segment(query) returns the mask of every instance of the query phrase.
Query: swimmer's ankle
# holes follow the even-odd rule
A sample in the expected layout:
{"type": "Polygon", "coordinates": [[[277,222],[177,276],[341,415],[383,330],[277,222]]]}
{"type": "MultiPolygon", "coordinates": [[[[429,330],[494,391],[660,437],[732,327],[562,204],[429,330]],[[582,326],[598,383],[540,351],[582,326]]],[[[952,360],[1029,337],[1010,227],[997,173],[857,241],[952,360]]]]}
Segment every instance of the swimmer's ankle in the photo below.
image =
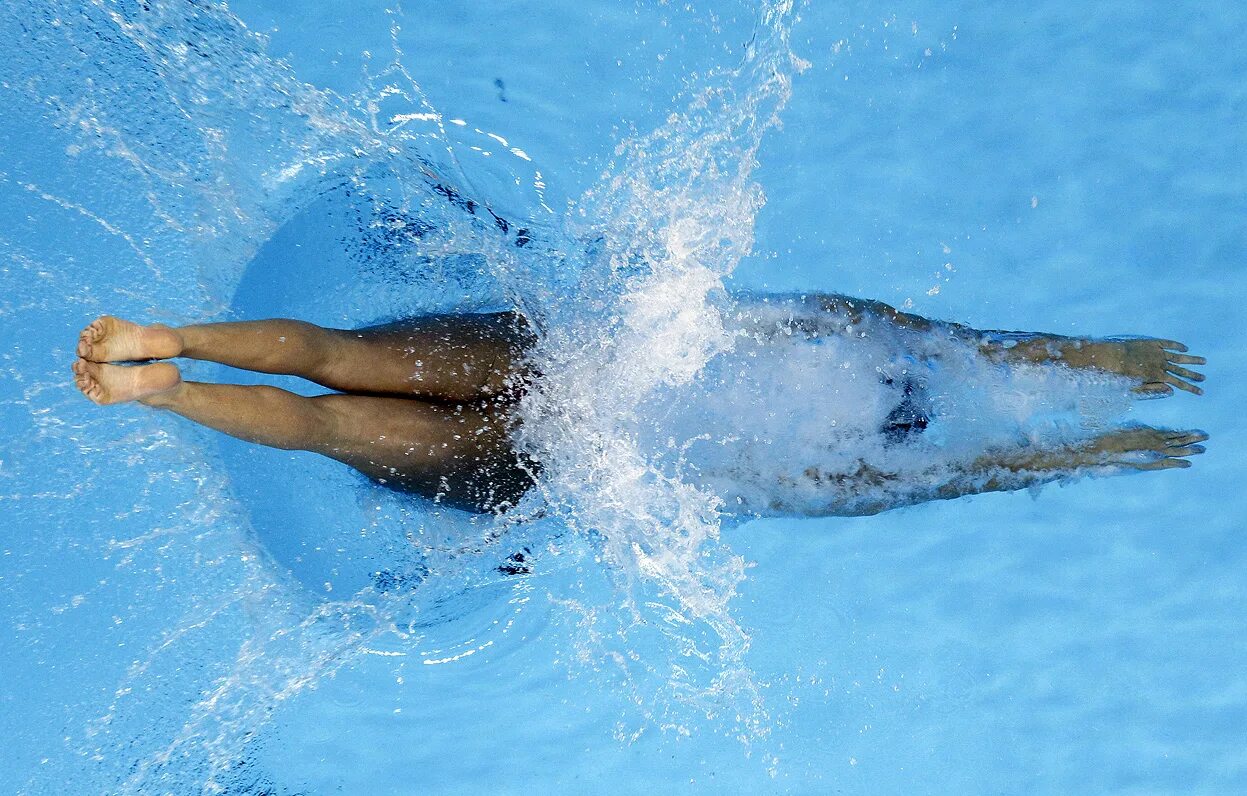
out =
{"type": "Polygon", "coordinates": [[[146,395],[137,399],[138,403],[154,408],[168,408],[179,402],[183,396],[186,383],[180,379],[180,373],[177,382],[166,389],[146,395]]]}
{"type": "Polygon", "coordinates": [[[176,353],[168,354],[161,357],[163,359],[173,358],[182,356],[186,348],[186,343],[181,328],[159,323],[155,323],[147,325],[147,329],[160,332],[167,332],[176,345],[176,353]]]}

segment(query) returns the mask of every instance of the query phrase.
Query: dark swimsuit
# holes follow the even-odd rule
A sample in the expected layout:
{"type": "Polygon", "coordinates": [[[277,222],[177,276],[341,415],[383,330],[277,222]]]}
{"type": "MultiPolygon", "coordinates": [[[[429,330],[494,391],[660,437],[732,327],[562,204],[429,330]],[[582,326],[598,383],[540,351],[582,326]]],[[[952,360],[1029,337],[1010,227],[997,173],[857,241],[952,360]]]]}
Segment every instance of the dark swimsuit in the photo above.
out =
{"type": "Polygon", "coordinates": [[[884,377],[884,384],[898,388],[901,393],[901,399],[897,406],[888,414],[880,428],[888,444],[899,444],[924,431],[930,423],[930,413],[928,407],[928,396],[922,383],[905,376],[899,385],[890,377],[884,377]]]}

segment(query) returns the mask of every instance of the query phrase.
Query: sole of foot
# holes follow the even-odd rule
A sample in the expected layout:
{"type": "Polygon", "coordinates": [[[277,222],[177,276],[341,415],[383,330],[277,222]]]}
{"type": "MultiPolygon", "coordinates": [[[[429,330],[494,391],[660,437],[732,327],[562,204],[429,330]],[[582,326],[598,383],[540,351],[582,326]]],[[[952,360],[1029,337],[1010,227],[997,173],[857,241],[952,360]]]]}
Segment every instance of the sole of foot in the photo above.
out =
{"type": "Polygon", "coordinates": [[[79,358],[72,365],[76,387],[89,399],[99,405],[109,405],[128,402],[156,396],[174,389],[181,383],[180,370],[172,363],[160,363],[138,366],[127,366],[98,363],[79,358]]]}
{"type": "Polygon", "coordinates": [[[1193,463],[1187,458],[1205,452],[1205,447],[1200,444],[1210,438],[1205,432],[1194,430],[1177,431],[1142,427],[1135,427],[1117,430],[1101,436],[1086,450],[1087,464],[1103,466],[1123,467],[1142,471],[1187,468],[1193,463]]]}
{"type": "Polygon", "coordinates": [[[78,356],[88,361],[100,363],[106,362],[139,361],[176,357],[181,353],[182,345],[177,333],[169,327],[159,324],[144,326],[112,316],[101,316],[84,328],[80,334],[77,349],[78,356]]]}

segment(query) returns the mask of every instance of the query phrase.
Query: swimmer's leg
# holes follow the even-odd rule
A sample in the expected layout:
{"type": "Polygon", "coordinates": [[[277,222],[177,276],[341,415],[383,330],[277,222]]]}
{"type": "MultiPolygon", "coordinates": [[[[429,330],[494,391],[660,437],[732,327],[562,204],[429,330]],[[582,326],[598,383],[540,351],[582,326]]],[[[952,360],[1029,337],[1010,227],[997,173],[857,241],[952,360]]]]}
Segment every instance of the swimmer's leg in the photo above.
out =
{"type": "Polygon", "coordinates": [[[369,388],[372,392],[408,393],[450,401],[468,401],[510,397],[525,377],[523,358],[536,339],[524,317],[514,312],[425,315],[396,322],[338,333],[340,347],[346,353],[335,360],[327,376],[339,384],[384,384],[386,389],[369,388]],[[376,362],[368,362],[369,356],[384,361],[385,374],[377,372],[376,362]]]}
{"type": "Polygon", "coordinates": [[[1205,452],[1201,444],[1209,435],[1198,431],[1175,431],[1139,426],[1119,429],[1106,433],[1082,445],[1028,452],[996,453],[981,457],[965,470],[964,475],[941,487],[936,497],[944,499],[985,492],[1010,491],[1066,478],[1079,473],[1109,473],[1186,468],[1192,466],[1188,457],[1205,452]]]}
{"type": "Polygon", "coordinates": [[[523,320],[514,313],[487,314],[429,315],[394,324],[355,330],[328,329],[301,321],[281,319],[196,325],[174,328],[161,325],[142,326],[110,316],[101,317],[81,332],[78,356],[97,363],[183,357],[211,361],[253,371],[302,377],[340,392],[409,395],[449,401],[472,401],[504,394],[518,376],[518,362],[532,338],[523,320]]]}
{"type": "Polygon", "coordinates": [[[492,510],[514,503],[532,482],[512,451],[506,417],[472,407],[439,405],[408,398],[332,394],[307,398],[274,387],[210,384],[181,381],[176,366],[164,363],[133,367],[88,362],[79,358],[73,367],[79,388],[96,403],[109,404],[135,400],[152,407],[169,410],[202,425],[246,441],[280,449],[310,451],[336,459],[385,484],[416,492],[452,505],[473,510],[492,510]]]}
{"type": "Polygon", "coordinates": [[[1176,388],[1198,395],[1203,391],[1195,384],[1204,380],[1203,375],[1186,367],[1206,364],[1204,357],[1187,354],[1187,347],[1179,342],[1165,339],[1143,338],[1091,339],[1039,333],[980,330],[961,324],[934,320],[898,310],[882,302],[855,298],[836,294],[829,294],[818,297],[825,310],[843,317],[848,324],[855,326],[868,318],[879,319],[896,327],[925,333],[944,334],[976,347],[987,358],[1000,362],[1037,364],[1056,363],[1078,368],[1099,370],[1123,376],[1136,382],[1135,392],[1147,396],[1168,396],[1176,388]]]}

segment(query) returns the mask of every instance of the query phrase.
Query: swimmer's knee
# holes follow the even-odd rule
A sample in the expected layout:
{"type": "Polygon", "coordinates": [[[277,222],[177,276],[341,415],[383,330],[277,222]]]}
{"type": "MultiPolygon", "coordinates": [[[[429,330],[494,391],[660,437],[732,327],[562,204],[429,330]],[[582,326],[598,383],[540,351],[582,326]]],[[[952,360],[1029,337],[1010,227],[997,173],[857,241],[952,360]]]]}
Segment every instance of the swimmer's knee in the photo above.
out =
{"type": "Polygon", "coordinates": [[[306,419],[306,428],[307,436],[313,446],[307,449],[322,453],[327,449],[335,449],[347,447],[361,432],[356,411],[351,411],[351,403],[353,396],[338,394],[318,395],[308,399],[311,409],[306,419]]]}

